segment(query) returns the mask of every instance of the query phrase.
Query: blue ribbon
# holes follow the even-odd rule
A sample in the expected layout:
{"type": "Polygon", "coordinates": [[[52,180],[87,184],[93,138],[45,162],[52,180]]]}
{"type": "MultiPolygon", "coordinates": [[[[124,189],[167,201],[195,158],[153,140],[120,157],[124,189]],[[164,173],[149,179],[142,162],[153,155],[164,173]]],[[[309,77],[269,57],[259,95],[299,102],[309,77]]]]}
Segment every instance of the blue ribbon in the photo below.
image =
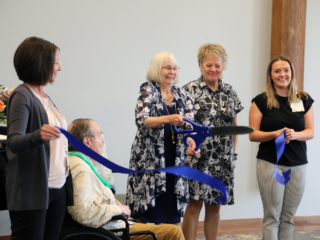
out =
{"type": "Polygon", "coordinates": [[[135,171],[120,166],[114,163],[103,157],[99,154],[89,148],[67,131],[66,130],[56,126],[65,136],[72,145],[81,152],[103,165],[112,170],[118,173],[129,174],[141,173],[148,172],[165,172],[174,175],[187,177],[187,178],[206,184],[215,189],[221,192],[224,196],[216,196],[217,201],[223,204],[227,202],[228,198],[228,193],[226,187],[223,182],[219,179],[187,166],[176,166],[158,169],[139,171],[135,171]]]}
{"type": "Polygon", "coordinates": [[[278,174],[276,170],[276,167],[278,163],[280,158],[282,155],[284,151],[285,145],[285,135],[284,137],[285,131],[283,131],[275,141],[277,156],[277,160],[276,164],[274,168],[274,172],[273,174],[276,181],[281,184],[284,185],[290,180],[290,176],[289,175],[291,171],[291,169],[287,170],[289,171],[282,172],[283,175],[278,174]]]}

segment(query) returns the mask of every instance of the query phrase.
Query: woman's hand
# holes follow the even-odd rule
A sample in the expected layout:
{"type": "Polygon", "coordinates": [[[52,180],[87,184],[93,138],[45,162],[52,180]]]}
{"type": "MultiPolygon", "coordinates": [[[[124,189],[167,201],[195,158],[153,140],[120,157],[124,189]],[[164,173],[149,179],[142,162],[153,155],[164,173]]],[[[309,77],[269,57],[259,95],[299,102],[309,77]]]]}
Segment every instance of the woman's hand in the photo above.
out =
{"type": "Polygon", "coordinates": [[[187,154],[190,155],[195,155],[200,153],[200,148],[196,151],[195,152],[196,145],[193,139],[189,137],[188,136],[187,142],[188,140],[189,147],[187,149],[187,154]]]}
{"type": "Polygon", "coordinates": [[[175,126],[179,126],[183,125],[183,123],[184,121],[182,116],[178,114],[171,114],[173,115],[168,115],[169,121],[169,123],[175,126]]]}
{"type": "Polygon", "coordinates": [[[289,129],[285,127],[286,128],[279,129],[281,130],[274,131],[275,137],[275,139],[279,137],[282,132],[285,131],[285,144],[289,144],[290,141],[291,140],[286,138],[286,133],[288,129],[289,131],[289,129]]]}
{"type": "Polygon", "coordinates": [[[165,124],[170,124],[174,126],[179,126],[183,125],[183,118],[181,115],[177,114],[173,114],[173,115],[162,116],[158,117],[148,117],[146,120],[145,125],[145,129],[149,129],[164,125],[165,124]]]}
{"type": "Polygon", "coordinates": [[[291,140],[296,140],[297,136],[296,138],[296,133],[294,129],[286,129],[285,132],[285,140],[287,145],[291,140]]]}
{"type": "Polygon", "coordinates": [[[283,128],[273,132],[274,134],[274,139],[278,138],[282,132],[287,130],[289,128],[284,127],[286,128],[283,128]]]}
{"type": "Polygon", "coordinates": [[[43,141],[54,140],[59,138],[61,133],[60,130],[55,127],[45,124],[41,127],[40,132],[41,138],[43,141]]]}

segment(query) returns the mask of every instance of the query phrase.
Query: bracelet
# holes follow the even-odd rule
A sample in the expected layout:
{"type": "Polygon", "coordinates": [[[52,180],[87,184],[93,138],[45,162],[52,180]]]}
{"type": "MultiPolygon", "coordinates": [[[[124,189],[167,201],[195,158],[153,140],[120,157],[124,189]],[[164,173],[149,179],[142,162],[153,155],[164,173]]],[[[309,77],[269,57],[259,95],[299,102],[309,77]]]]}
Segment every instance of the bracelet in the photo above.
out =
{"type": "Polygon", "coordinates": [[[234,160],[238,160],[237,159],[238,154],[237,153],[233,153],[234,157],[233,161],[234,160]]]}

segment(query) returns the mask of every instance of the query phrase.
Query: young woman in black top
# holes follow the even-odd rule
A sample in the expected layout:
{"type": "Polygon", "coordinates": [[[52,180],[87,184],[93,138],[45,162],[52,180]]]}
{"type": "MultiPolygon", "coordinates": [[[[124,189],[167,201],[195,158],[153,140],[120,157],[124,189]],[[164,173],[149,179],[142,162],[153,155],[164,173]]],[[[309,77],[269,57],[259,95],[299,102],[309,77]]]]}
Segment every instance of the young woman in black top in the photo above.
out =
{"type": "Polygon", "coordinates": [[[273,240],[278,239],[292,239],[293,226],[293,219],[302,198],[305,185],[306,167],[307,160],[306,151],[306,140],[314,138],[314,120],[313,99],[305,92],[297,89],[294,68],[290,60],[282,56],[278,56],[271,61],[267,70],[267,80],[266,91],[253,99],[249,115],[249,125],[256,130],[249,135],[250,140],[256,142],[260,142],[258,154],[257,175],[264,210],[263,227],[263,239],[273,240]],[[285,130],[285,148],[277,166],[278,174],[291,168],[290,181],[285,185],[278,184],[273,176],[273,170],[277,160],[275,139],[285,130]]]}

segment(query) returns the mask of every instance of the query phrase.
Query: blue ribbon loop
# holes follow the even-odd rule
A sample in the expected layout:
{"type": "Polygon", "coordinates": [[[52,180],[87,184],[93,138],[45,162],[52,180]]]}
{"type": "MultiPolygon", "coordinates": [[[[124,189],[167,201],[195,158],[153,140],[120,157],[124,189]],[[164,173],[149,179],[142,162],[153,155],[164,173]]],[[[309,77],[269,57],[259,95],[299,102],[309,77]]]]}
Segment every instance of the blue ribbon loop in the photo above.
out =
{"type": "Polygon", "coordinates": [[[216,196],[217,201],[218,201],[222,204],[226,203],[228,199],[228,193],[225,184],[219,179],[187,166],[176,166],[158,169],[140,171],[136,171],[122,167],[114,163],[103,157],[99,154],[89,148],[67,131],[66,130],[56,126],[65,136],[72,145],[81,152],[103,165],[112,170],[118,173],[129,174],[141,173],[148,172],[165,172],[174,175],[187,177],[187,178],[206,184],[215,189],[219,191],[224,195],[220,196],[216,196]]]}
{"type": "Polygon", "coordinates": [[[285,137],[284,135],[285,131],[283,131],[275,141],[277,157],[277,161],[276,164],[274,168],[274,172],[273,174],[276,181],[281,184],[284,185],[290,180],[290,176],[289,175],[291,171],[291,169],[287,170],[289,171],[282,172],[282,175],[278,174],[276,170],[276,167],[278,163],[280,158],[282,155],[284,151],[285,145],[285,137]]]}

